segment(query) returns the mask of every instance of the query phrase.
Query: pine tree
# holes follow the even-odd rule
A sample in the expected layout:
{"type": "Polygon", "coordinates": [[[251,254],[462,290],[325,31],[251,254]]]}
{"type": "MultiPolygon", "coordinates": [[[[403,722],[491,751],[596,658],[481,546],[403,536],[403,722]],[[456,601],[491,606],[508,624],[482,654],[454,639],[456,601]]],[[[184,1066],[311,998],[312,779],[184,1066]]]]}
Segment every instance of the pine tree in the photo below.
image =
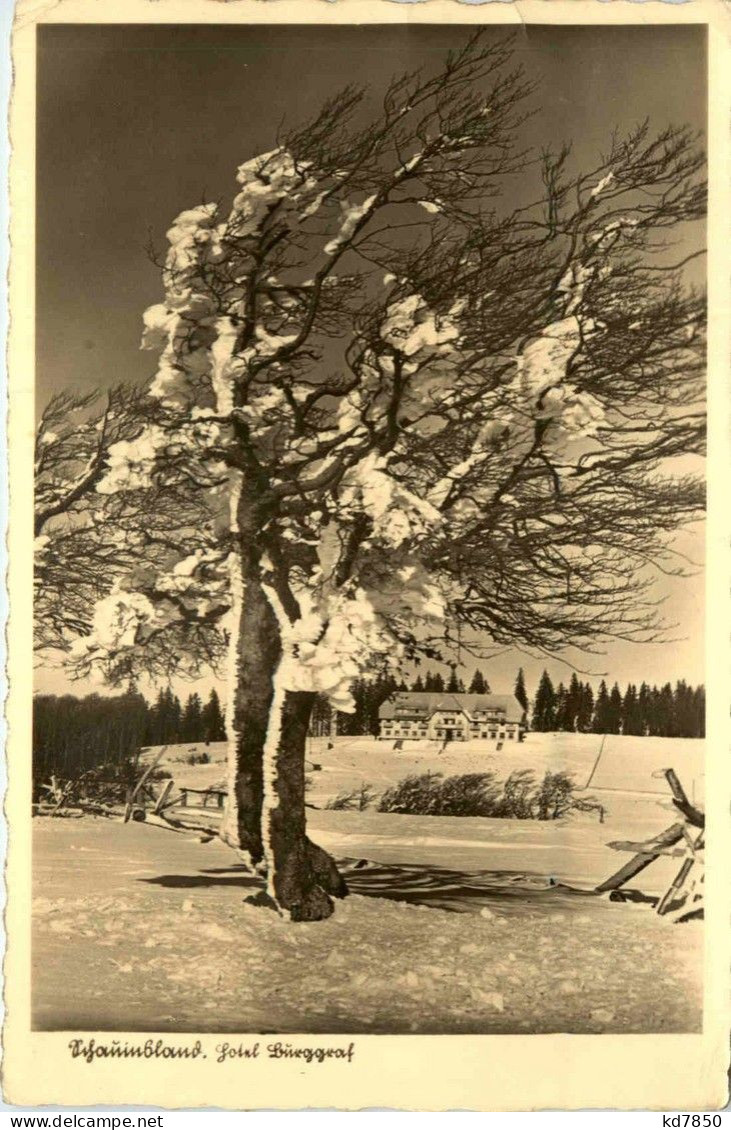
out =
{"type": "Polygon", "coordinates": [[[660,736],[676,736],[674,692],[670,683],[666,683],[660,689],[658,697],[658,714],[659,730],[660,736]]]}
{"type": "Polygon", "coordinates": [[[630,683],[627,687],[623,700],[622,707],[622,733],[629,735],[641,735],[643,732],[642,725],[642,721],[636,686],[630,683]]]}
{"type": "Polygon", "coordinates": [[[548,672],[544,669],[537,691],[534,704],[532,728],[541,732],[548,732],[555,729],[556,721],[556,696],[553,685],[548,672]]]}
{"type": "Polygon", "coordinates": [[[203,739],[202,709],[201,699],[198,694],[194,692],[188,698],[181,718],[181,737],[183,742],[196,742],[203,739]]]}
{"type": "Polygon", "coordinates": [[[592,727],[592,731],[596,733],[605,734],[610,732],[611,719],[610,712],[609,696],[605,680],[601,680],[595,706],[592,727]]]}
{"type": "Polygon", "coordinates": [[[481,670],[476,669],[471,680],[468,693],[473,694],[489,694],[489,686],[481,670]]]}
{"type": "Polygon", "coordinates": [[[173,693],[169,686],[160,690],[154,706],[151,711],[149,724],[147,730],[149,737],[147,744],[153,745],[168,744],[175,744],[181,740],[181,731],[182,709],[179,699],[173,693]]]}
{"type": "Polygon", "coordinates": [[[425,688],[424,683],[420,675],[418,675],[416,679],[413,683],[411,688],[413,692],[424,692],[425,688]]]}
{"type": "Polygon", "coordinates": [[[111,700],[117,707],[111,706],[117,717],[112,724],[115,732],[115,755],[122,759],[131,750],[138,750],[145,742],[145,734],[147,726],[148,704],[142,696],[131,683],[126,693],[117,699],[111,700]]]}
{"type": "Polygon", "coordinates": [[[318,694],[313,709],[310,721],[310,734],[313,736],[329,736],[332,730],[333,712],[329,699],[323,694],[318,694]]]}
{"type": "Polygon", "coordinates": [[[608,709],[609,727],[607,732],[613,734],[619,734],[621,730],[622,716],[622,695],[616,681],[609,694],[609,705],[608,709]]]}
{"type": "Polygon", "coordinates": [[[351,691],[355,700],[356,710],[351,714],[338,713],[338,731],[343,734],[358,735],[378,735],[380,731],[379,710],[383,703],[401,687],[391,673],[384,675],[380,675],[373,680],[355,679],[351,691]]]}
{"type": "Polygon", "coordinates": [[[172,690],[169,690],[170,714],[170,735],[169,742],[174,743],[181,741],[182,719],[183,712],[181,702],[177,695],[173,694],[172,690]]]}
{"type": "Polygon", "coordinates": [[[648,714],[648,733],[652,736],[662,736],[663,728],[661,713],[660,691],[654,684],[649,693],[648,714]]]}
{"type": "Polygon", "coordinates": [[[71,695],[56,696],[38,695],[33,698],[33,725],[32,768],[34,795],[38,799],[40,785],[47,783],[51,774],[68,779],[76,778],[86,770],[104,765],[120,768],[132,763],[150,730],[151,709],[141,694],[131,688],[124,695],[112,696],[89,695],[79,699],[71,695]]]}
{"type": "MultiPolygon", "coordinates": [[[[458,680],[456,672],[456,666],[452,666],[450,676],[445,689],[447,693],[460,693],[460,680],[458,680]]],[[[464,690],[463,684],[461,689],[464,690]]]]}
{"type": "Polygon", "coordinates": [[[565,731],[570,729],[568,709],[568,693],[562,681],[560,681],[556,689],[555,716],[555,729],[559,731],[565,731]]]}
{"type": "Polygon", "coordinates": [[[163,706],[163,692],[161,688],[158,694],[154,704],[149,708],[145,736],[145,744],[152,746],[163,744],[161,737],[162,728],[161,721],[163,706]]]}
{"type": "Polygon", "coordinates": [[[572,732],[577,729],[577,720],[581,706],[582,691],[582,687],[575,672],[573,672],[571,677],[567,694],[566,709],[566,724],[563,728],[572,732]]]}
{"type": "Polygon", "coordinates": [[[358,736],[368,734],[371,712],[371,700],[373,696],[373,689],[370,681],[358,676],[351,685],[351,693],[356,707],[352,713],[337,712],[336,727],[339,734],[350,736],[358,736]]]}
{"type": "Polygon", "coordinates": [[[445,689],[444,680],[441,674],[437,672],[433,677],[433,686],[432,688],[435,693],[444,693],[445,689]]]}
{"type": "Polygon", "coordinates": [[[650,688],[647,683],[643,681],[639,688],[638,697],[638,710],[639,732],[642,736],[650,733],[651,695],[650,688]]]}
{"type": "Polygon", "coordinates": [[[207,743],[225,741],[226,737],[225,724],[218,694],[214,687],[210,693],[208,701],[202,711],[202,739],[207,743]]]}
{"type": "Polygon", "coordinates": [[[693,736],[697,738],[705,738],[705,714],[706,710],[705,703],[705,690],[703,686],[699,686],[694,689],[693,696],[694,722],[694,731],[693,736]]]}
{"type": "Polygon", "coordinates": [[[525,716],[527,718],[529,703],[526,688],[523,668],[521,667],[518,671],[515,684],[514,693],[515,697],[521,706],[525,716]]]}
{"type": "Polygon", "coordinates": [[[592,723],[594,707],[594,696],[591,686],[588,682],[580,684],[580,694],[579,705],[576,718],[576,729],[582,733],[586,733],[590,731],[592,727],[592,723]]]}
{"type": "Polygon", "coordinates": [[[691,737],[696,736],[696,714],[693,688],[684,680],[679,680],[676,685],[674,696],[674,717],[677,736],[684,737],[691,737]]]}

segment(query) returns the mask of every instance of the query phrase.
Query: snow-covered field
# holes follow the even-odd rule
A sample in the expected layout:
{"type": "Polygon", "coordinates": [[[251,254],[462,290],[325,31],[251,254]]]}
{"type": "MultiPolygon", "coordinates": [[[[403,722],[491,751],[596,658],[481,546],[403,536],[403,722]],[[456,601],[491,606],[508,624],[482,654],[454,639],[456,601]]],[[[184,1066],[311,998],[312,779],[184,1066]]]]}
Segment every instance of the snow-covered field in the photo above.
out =
{"type": "MultiPolygon", "coordinates": [[[[379,793],[413,773],[442,772],[445,776],[491,770],[504,779],[512,770],[529,768],[541,777],[546,770],[570,772],[580,788],[586,787],[611,809],[611,794],[667,798],[668,792],[665,782],[655,775],[668,766],[675,769],[691,799],[702,804],[705,744],[702,740],[563,733],[529,733],[522,743],[505,742],[499,751],[495,742],[452,742],[440,753],[440,742],[404,741],[402,749],[394,749],[394,743],[366,737],[310,738],[308,744],[309,802],[320,807],[341,792],[352,790],[367,782],[379,793]]],[[[224,782],[226,743],[193,743],[167,747],[160,764],[169,768],[177,784],[204,787],[224,782]],[[205,752],[212,760],[207,764],[188,765],[188,757],[205,752]]],[[[156,756],[161,747],[150,747],[145,758],[156,756]]]]}

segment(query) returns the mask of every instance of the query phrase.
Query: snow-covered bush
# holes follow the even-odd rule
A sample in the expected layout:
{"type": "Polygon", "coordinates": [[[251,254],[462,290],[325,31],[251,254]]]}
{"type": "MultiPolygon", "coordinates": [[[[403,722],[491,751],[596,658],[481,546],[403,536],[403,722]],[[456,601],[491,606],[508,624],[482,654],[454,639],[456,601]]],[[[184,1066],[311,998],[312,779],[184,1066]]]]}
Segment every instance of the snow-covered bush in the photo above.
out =
{"type": "Polygon", "coordinates": [[[325,808],[329,810],[340,811],[364,811],[372,805],[377,796],[376,790],[370,785],[364,782],[359,788],[340,792],[337,796],[327,801],[325,808]]]}
{"type": "Polygon", "coordinates": [[[593,797],[578,797],[576,784],[571,776],[563,772],[547,772],[539,784],[531,770],[518,770],[501,783],[493,772],[462,774],[444,778],[441,773],[410,775],[382,795],[377,811],[417,815],[481,817],[544,821],[561,819],[576,811],[599,811],[601,806],[593,797]]]}

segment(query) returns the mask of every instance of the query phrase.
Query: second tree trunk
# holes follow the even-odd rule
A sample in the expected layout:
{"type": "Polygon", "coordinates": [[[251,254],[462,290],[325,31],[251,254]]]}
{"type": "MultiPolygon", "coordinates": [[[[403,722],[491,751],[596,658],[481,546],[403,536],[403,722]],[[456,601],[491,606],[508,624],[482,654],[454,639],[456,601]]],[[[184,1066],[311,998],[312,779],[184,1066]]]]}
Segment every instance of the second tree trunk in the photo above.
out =
{"type": "Polygon", "coordinates": [[[266,826],[261,830],[266,843],[270,891],[279,907],[288,910],[294,921],[312,921],[327,918],[334,912],[331,896],[344,897],[347,893],[347,887],[331,856],[308,839],[306,832],[305,803],[305,764],[306,740],[315,694],[311,692],[286,692],[281,710],[281,727],[273,763],[270,768],[272,796],[267,798],[265,812],[266,826]]]}

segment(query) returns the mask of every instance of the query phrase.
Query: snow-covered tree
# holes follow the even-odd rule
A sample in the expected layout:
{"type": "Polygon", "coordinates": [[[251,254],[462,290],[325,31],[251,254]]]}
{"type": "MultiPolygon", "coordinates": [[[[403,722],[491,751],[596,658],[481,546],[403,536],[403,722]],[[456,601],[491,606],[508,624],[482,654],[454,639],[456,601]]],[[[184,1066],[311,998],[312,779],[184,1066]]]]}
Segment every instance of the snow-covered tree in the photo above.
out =
{"type": "MultiPolygon", "coordinates": [[[[182,544],[200,553],[214,545],[207,498],[179,476],[162,475],[142,486],[131,474],[124,489],[108,490],[108,479],[118,452],[131,444],[143,429],[151,430],[159,406],[138,389],[120,384],[103,395],[98,389],[81,394],[63,391],[52,398],[41,415],[35,440],[34,555],[34,632],[36,648],[43,653],[68,651],[79,637],[93,630],[104,654],[104,641],[132,640],[137,624],[124,596],[120,602],[116,586],[123,581],[126,592],[137,578],[155,578],[182,544]]],[[[202,632],[198,614],[190,627],[197,655],[206,662],[213,661],[220,642],[202,632]]],[[[155,665],[150,647],[146,665],[157,674],[169,674],[175,666],[163,648],[155,665]]],[[[121,656],[115,675],[119,683],[136,674],[137,663],[124,663],[121,656]]],[[[83,642],[80,648],[86,656],[89,650],[83,642]]],[[[175,618],[180,620],[180,603],[175,618]]]]}
{"type": "Polygon", "coordinates": [[[133,666],[182,655],[192,663],[191,623],[199,622],[200,638],[228,638],[229,807],[223,835],[266,867],[271,900],[298,920],[324,917],[345,888],[332,860],[305,835],[304,742],[318,694],[340,712],[352,709],[351,682],[374,666],[396,673],[420,656],[443,658],[458,627],[494,641],[551,651],[569,644],[585,647],[616,631],[637,637],[652,626],[638,570],[661,557],[665,536],[703,504],[699,484],[662,475],[666,458],[700,448],[703,301],[682,288],[682,274],[657,250],[661,233],[702,214],[701,160],[682,128],[651,137],[646,125],[619,139],[592,172],[570,175],[568,151],[542,157],[543,189],[533,203],[511,208],[511,184],[530,175],[530,160],[517,144],[525,86],[505,44],[484,47],[478,36],[449,56],[438,73],[398,78],[385,94],[381,118],[363,124],[363,91],[349,90],[330,100],[315,119],[240,166],[232,204],[203,203],[181,213],[168,232],[163,301],[146,312],[143,346],[159,352],[159,366],[149,389],[161,411],[135,438],[115,444],[98,491],[110,495],[174,484],[207,491],[220,521],[216,546],[180,545],[153,575],[135,572],[114,591],[74,654],[79,665],[99,664],[113,677],[133,666]]]}
{"type": "Polygon", "coordinates": [[[40,650],[65,649],[76,635],[89,630],[95,601],[108,589],[110,576],[118,567],[127,572],[133,560],[126,555],[124,541],[115,534],[105,538],[101,534],[110,532],[102,514],[101,500],[95,488],[105,474],[109,445],[140,429],[142,397],[133,390],[117,386],[103,400],[97,389],[81,395],[63,391],[53,397],[42,412],[36,432],[35,453],[34,533],[35,541],[34,581],[35,585],[34,628],[35,647],[40,650]]]}

